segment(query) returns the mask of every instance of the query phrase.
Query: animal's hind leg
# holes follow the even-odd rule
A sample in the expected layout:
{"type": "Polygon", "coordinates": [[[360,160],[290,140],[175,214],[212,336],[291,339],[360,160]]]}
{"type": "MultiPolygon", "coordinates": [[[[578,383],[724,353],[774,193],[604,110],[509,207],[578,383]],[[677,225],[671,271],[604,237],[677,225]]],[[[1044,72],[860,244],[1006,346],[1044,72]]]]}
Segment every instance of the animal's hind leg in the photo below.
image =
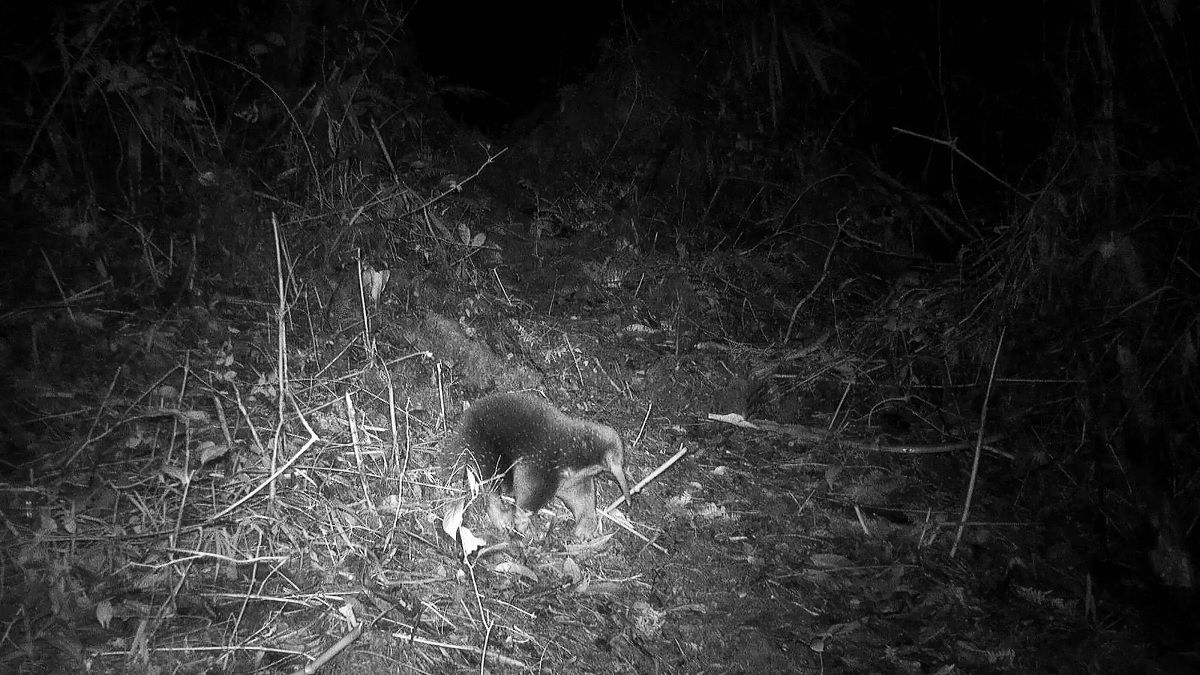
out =
{"type": "Polygon", "coordinates": [[[556,494],[571,511],[575,519],[574,536],[578,539],[588,539],[595,535],[599,524],[599,520],[596,508],[596,492],[593,478],[589,476],[570,485],[561,486],[556,494]]]}
{"type": "Polygon", "coordinates": [[[514,530],[523,535],[529,535],[531,526],[531,520],[530,513],[519,506],[514,507],[506,504],[498,494],[487,494],[486,499],[487,509],[490,520],[494,527],[503,531],[514,530]]]}
{"type": "Polygon", "coordinates": [[[489,518],[493,526],[501,530],[506,530],[514,527],[514,517],[513,510],[505,504],[499,495],[491,492],[485,495],[485,502],[489,518]]]}

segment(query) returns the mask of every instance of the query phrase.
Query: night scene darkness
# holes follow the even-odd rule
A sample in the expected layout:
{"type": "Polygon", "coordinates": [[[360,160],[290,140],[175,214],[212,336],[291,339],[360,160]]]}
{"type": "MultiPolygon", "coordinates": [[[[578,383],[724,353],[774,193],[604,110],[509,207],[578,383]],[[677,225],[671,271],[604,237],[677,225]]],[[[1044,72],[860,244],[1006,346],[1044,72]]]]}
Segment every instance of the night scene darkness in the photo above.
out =
{"type": "Polygon", "coordinates": [[[0,15],[0,673],[938,673],[1200,673],[1200,62],[1196,4],[1173,0],[895,3],[822,0],[567,1],[303,0],[10,0],[0,15]]]}

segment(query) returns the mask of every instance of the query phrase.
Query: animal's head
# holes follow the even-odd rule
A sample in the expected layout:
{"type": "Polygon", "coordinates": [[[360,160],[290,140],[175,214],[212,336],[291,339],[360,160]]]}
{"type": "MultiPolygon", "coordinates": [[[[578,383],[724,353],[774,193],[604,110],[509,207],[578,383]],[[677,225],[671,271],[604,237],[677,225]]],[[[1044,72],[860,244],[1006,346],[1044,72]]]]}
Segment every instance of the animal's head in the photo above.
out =
{"type": "Polygon", "coordinates": [[[627,503],[631,503],[631,497],[624,469],[624,450],[622,440],[613,428],[599,424],[598,437],[604,450],[601,463],[610,471],[620,486],[627,503]]]}

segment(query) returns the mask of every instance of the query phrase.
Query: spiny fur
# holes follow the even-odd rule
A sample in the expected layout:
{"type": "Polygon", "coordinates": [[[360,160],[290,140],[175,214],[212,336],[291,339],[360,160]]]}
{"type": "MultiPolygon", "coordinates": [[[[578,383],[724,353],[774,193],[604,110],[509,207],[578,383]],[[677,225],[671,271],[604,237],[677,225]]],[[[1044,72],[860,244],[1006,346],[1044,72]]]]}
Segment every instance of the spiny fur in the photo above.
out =
{"type": "MultiPolygon", "coordinates": [[[[547,402],[531,394],[503,393],[486,397],[471,405],[458,423],[452,442],[452,449],[469,457],[477,466],[484,479],[500,476],[505,490],[514,492],[521,510],[536,512],[557,495],[571,508],[576,518],[576,533],[584,536],[595,524],[593,475],[606,470],[614,475],[628,499],[628,491],[624,468],[624,449],[618,434],[609,426],[568,416],[547,402]]],[[[498,519],[496,502],[489,502],[489,511],[494,521],[498,519]]]]}

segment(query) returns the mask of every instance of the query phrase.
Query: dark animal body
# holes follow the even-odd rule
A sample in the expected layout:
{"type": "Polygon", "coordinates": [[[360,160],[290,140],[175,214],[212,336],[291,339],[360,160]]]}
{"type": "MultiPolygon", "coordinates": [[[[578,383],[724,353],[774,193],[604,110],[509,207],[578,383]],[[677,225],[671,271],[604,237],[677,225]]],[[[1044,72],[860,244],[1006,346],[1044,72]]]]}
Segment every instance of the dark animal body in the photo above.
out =
{"type": "Polygon", "coordinates": [[[530,394],[502,393],[486,397],[471,405],[460,420],[450,441],[455,454],[470,460],[485,480],[500,477],[485,494],[489,517],[497,527],[527,531],[530,512],[536,512],[557,496],[569,507],[575,519],[574,535],[579,538],[591,537],[598,525],[595,497],[594,476],[607,470],[615,477],[628,502],[630,495],[624,471],[624,449],[618,434],[609,426],[568,416],[542,399],[530,394]],[[511,491],[519,512],[515,524],[513,510],[503,503],[496,487],[511,491]]]}

